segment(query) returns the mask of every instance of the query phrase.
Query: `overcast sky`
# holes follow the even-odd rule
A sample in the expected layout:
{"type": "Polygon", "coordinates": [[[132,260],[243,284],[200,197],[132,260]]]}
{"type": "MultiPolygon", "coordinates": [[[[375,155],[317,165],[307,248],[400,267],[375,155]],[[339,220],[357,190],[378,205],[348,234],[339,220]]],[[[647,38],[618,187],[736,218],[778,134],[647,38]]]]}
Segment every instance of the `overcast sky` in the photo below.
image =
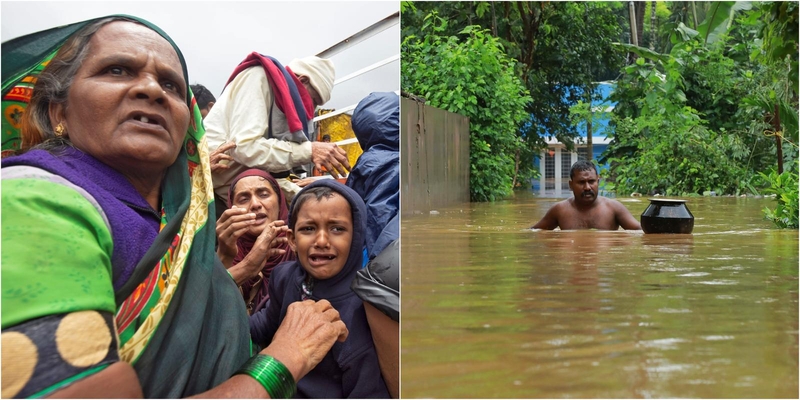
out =
{"type": "MultiPolygon", "coordinates": [[[[218,96],[234,68],[252,51],[272,56],[287,65],[292,59],[317,54],[398,11],[400,1],[330,1],[326,2],[294,1],[241,2],[237,1],[113,1],[91,2],[64,1],[48,2],[20,1],[3,1],[0,5],[0,37],[3,42],[29,33],[111,14],[129,14],[146,19],[163,29],[176,43],[181,50],[188,65],[190,83],[202,83],[218,96]]],[[[332,57],[339,78],[399,53],[400,27],[399,23],[368,40],[332,57]]],[[[338,85],[334,88],[331,99],[323,108],[342,108],[354,104],[372,91],[399,91],[399,62],[395,61],[376,70],[338,85]]]]}

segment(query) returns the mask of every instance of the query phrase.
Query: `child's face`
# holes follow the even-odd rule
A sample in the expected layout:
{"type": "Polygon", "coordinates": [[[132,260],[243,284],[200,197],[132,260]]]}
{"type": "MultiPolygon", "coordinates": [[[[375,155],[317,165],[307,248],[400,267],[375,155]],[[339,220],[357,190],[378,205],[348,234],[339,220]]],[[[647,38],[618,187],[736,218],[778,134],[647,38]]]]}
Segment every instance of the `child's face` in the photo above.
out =
{"type": "Polygon", "coordinates": [[[290,246],[296,253],[298,260],[309,275],[319,280],[329,279],[339,273],[343,268],[349,255],[353,232],[352,216],[350,206],[346,199],[335,192],[332,197],[319,200],[313,198],[306,201],[300,208],[294,229],[288,235],[290,246]]]}

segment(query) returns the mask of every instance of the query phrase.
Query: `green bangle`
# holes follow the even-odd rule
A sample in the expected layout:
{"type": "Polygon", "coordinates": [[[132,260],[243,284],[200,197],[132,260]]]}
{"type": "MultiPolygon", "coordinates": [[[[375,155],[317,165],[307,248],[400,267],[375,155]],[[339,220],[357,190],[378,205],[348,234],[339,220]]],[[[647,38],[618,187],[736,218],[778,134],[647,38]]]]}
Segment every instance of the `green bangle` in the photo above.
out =
{"type": "Polygon", "coordinates": [[[271,398],[276,399],[281,398],[286,399],[294,397],[296,390],[296,385],[293,377],[287,368],[281,362],[270,356],[261,354],[257,354],[246,362],[235,374],[246,374],[253,378],[261,384],[270,396],[271,398]]]}

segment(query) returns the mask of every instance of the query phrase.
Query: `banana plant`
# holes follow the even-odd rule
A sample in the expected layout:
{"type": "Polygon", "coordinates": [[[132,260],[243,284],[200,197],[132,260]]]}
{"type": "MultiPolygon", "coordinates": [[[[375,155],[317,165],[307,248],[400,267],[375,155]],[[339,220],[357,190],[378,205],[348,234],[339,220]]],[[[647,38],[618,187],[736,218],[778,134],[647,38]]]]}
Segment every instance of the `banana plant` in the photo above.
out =
{"type": "Polygon", "coordinates": [[[702,39],[702,43],[706,46],[715,42],[721,37],[728,32],[734,20],[735,14],[740,11],[746,11],[752,9],[752,2],[746,1],[722,1],[720,2],[712,2],[706,15],[706,19],[697,27],[697,31],[702,39]]]}
{"type": "MultiPolygon", "coordinates": [[[[705,19],[695,30],[687,26],[681,22],[674,29],[669,38],[673,44],[677,44],[685,42],[697,37],[701,38],[703,46],[707,46],[714,43],[726,34],[731,26],[737,12],[750,10],[752,7],[752,2],[746,1],[723,1],[719,2],[713,2],[710,6],[705,19]]],[[[650,60],[662,66],[669,58],[669,54],[664,54],[642,47],[624,43],[613,43],[614,46],[627,52],[631,52],[639,56],[650,60]]],[[[672,49],[674,52],[677,46],[672,49]]]]}

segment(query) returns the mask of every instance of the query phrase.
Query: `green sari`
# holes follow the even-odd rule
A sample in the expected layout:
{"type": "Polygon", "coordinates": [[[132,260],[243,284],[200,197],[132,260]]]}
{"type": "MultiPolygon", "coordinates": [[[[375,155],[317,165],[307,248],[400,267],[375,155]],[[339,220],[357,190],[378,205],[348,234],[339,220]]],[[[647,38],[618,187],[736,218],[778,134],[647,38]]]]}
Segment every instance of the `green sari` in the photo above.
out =
{"type": "MultiPolygon", "coordinates": [[[[193,114],[183,147],[175,163],[168,169],[162,186],[161,223],[158,235],[125,284],[109,297],[100,292],[92,295],[103,297],[115,314],[112,323],[120,360],[133,364],[146,397],[171,398],[188,396],[208,390],[228,379],[251,355],[247,314],[237,287],[215,255],[215,219],[209,157],[201,116],[189,88],[188,73],[183,56],[173,41],[161,30],[147,21],[132,16],[118,16],[140,23],[158,33],[172,44],[181,62],[186,80],[188,105],[193,114]],[[137,307],[136,317],[122,325],[120,313],[137,307]],[[152,277],[160,278],[164,272],[164,281],[156,285],[152,277]]],[[[2,149],[5,155],[20,147],[19,122],[29,100],[38,75],[70,36],[89,24],[108,17],[103,17],[35,33],[2,44],[2,107],[4,111],[2,149]]],[[[3,345],[13,336],[19,338],[21,326],[50,318],[40,310],[50,306],[46,298],[48,292],[57,293],[59,288],[44,288],[42,301],[20,296],[26,283],[3,279],[3,345]]],[[[36,376],[42,369],[40,359],[24,390],[14,391],[6,379],[6,367],[13,368],[3,353],[3,396],[42,397],[105,368],[107,364],[90,365],[65,378],[35,387],[36,376]]],[[[26,259],[25,243],[25,226],[7,224],[3,219],[3,275],[13,276],[31,275],[31,280],[37,279],[29,265],[14,261],[26,259]]],[[[3,177],[3,207],[26,209],[25,205],[13,191],[25,191],[31,182],[14,186],[3,177]]],[[[54,315],[62,312],[63,304],[48,311],[54,315]]],[[[56,255],[68,260],[70,249],[56,255]]],[[[102,231],[102,220],[93,215],[98,222],[102,231]]],[[[104,237],[114,235],[109,228],[104,237]]]]}

